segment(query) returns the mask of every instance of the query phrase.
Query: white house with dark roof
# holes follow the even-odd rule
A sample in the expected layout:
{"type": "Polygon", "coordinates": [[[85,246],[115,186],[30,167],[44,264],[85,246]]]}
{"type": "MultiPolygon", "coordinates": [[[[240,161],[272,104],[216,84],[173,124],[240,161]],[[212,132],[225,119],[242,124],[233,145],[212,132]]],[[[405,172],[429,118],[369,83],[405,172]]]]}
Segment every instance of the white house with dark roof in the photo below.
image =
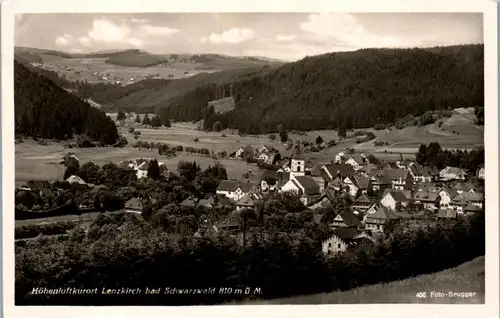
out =
{"type": "Polygon", "coordinates": [[[355,197],[358,191],[359,189],[360,191],[360,186],[359,186],[355,177],[353,176],[349,176],[351,177],[346,177],[343,181],[344,185],[346,185],[349,189],[349,193],[351,197],[355,197]]]}
{"type": "Polygon", "coordinates": [[[455,189],[447,187],[443,187],[443,188],[439,190],[438,194],[440,197],[440,208],[443,209],[452,209],[451,202],[458,194],[455,189]]]}
{"type": "Polygon", "coordinates": [[[422,204],[424,209],[431,211],[434,211],[439,209],[440,207],[439,203],[441,198],[439,194],[440,193],[428,191],[417,191],[414,196],[414,202],[418,204],[422,204]]]}
{"type": "Polygon", "coordinates": [[[216,191],[217,195],[223,195],[235,201],[239,201],[242,197],[250,192],[252,188],[252,184],[250,183],[241,182],[237,180],[224,180],[220,182],[220,183],[216,191]]]}
{"type": "Polygon", "coordinates": [[[450,206],[459,213],[463,213],[465,212],[465,208],[470,204],[477,207],[481,210],[483,208],[484,194],[479,192],[472,193],[466,192],[462,192],[464,193],[459,194],[450,202],[450,206]]]}
{"type": "Polygon", "coordinates": [[[360,155],[351,155],[353,156],[348,156],[345,161],[345,164],[348,164],[352,166],[355,171],[360,170],[367,162],[366,158],[360,155]]]}
{"type": "Polygon", "coordinates": [[[394,211],[399,204],[400,206],[404,207],[408,206],[411,201],[411,196],[410,198],[402,191],[400,190],[386,189],[390,191],[385,191],[385,193],[380,201],[381,205],[394,211]]]}
{"type": "Polygon", "coordinates": [[[413,180],[411,175],[409,171],[405,169],[384,169],[383,175],[385,183],[391,185],[392,188],[398,190],[411,189],[413,184],[413,180]]]}
{"type": "Polygon", "coordinates": [[[373,244],[374,240],[363,232],[352,228],[339,228],[334,230],[332,236],[322,242],[322,251],[324,254],[331,255],[341,252],[345,252],[349,250],[349,248],[353,248],[359,244],[373,244]]]}
{"type": "Polygon", "coordinates": [[[373,204],[366,194],[362,194],[355,200],[351,207],[354,210],[352,211],[357,211],[361,213],[363,213],[367,211],[373,204]]]}
{"type": "Polygon", "coordinates": [[[293,192],[301,196],[301,201],[306,205],[308,205],[311,196],[320,195],[319,186],[314,180],[314,179],[308,176],[292,176],[288,182],[281,187],[281,192],[293,192]]]}
{"type": "Polygon", "coordinates": [[[399,217],[393,213],[389,208],[383,206],[378,208],[375,212],[367,213],[364,218],[363,222],[367,231],[384,233],[389,227],[394,225],[399,219],[399,217]]]}
{"type": "Polygon", "coordinates": [[[359,218],[352,212],[350,211],[345,211],[347,212],[337,214],[333,220],[330,225],[330,227],[334,229],[337,228],[352,228],[357,229],[362,228],[363,225],[359,218]]]}
{"type": "Polygon", "coordinates": [[[333,161],[334,161],[334,163],[338,164],[342,163],[343,160],[346,154],[342,151],[340,151],[335,157],[333,161]]]}

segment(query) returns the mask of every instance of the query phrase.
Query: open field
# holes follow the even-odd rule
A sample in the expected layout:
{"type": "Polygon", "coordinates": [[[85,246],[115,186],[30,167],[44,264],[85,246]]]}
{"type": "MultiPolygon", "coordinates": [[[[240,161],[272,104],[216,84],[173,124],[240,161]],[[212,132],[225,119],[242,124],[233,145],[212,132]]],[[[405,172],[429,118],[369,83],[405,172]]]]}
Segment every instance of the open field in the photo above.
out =
{"type": "MultiPolygon", "coordinates": [[[[49,146],[42,146],[30,140],[16,145],[16,187],[29,180],[61,180],[64,173],[64,167],[58,163],[67,152],[72,151],[80,158],[82,164],[89,161],[102,165],[111,162],[117,163],[122,160],[138,158],[155,158],[166,164],[169,169],[175,172],[179,160],[195,160],[203,169],[218,161],[226,167],[230,178],[240,178],[242,174],[250,170],[254,173],[258,173],[257,167],[237,159],[224,159],[216,160],[208,157],[182,153],[175,157],[170,159],[159,155],[156,150],[139,150],[132,147],[136,142],[127,125],[119,128],[120,132],[128,139],[129,143],[126,148],[111,148],[65,149],[62,143],[49,142],[49,146]]],[[[337,145],[319,152],[304,154],[311,163],[327,163],[341,150],[351,147],[359,151],[373,153],[381,160],[391,160],[399,159],[401,153],[406,158],[413,158],[421,143],[439,142],[443,148],[462,149],[472,149],[483,144],[484,137],[482,127],[477,128],[471,120],[456,111],[453,116],[445,120],[441,130],[437,123],[421,127],[407,127],[401,130],[393,129],[389,131],[384,130],[376,131],[372,129],[364,129],[374,133],[378,138],[369,142],[356,144],[354,138],[338,141],[337,145]],[[379,147],[374,147],[374,141],[382,141],[389,142],[389,146],[379,147]],[[448,131],[448,126],[460,132],[458,135],[448,131]]],[[[227,130],[222,132],[205,132],[197,130],[198,124],[192,123],[173,123],[171,128],[135,128],[142,133],[138,140],[199,148],[206,148],[215,153],[223,151],[230,153],[241,147],[250,146],[255,148],[265,145],[274,147],[280,151],[282,155],[291,155],[293,151],[285,149],[285,145],[277,141],[271,141],[267,135],[253,136],[239,136],[236,131],[227,130]]],[[[325,142],[333,139],[338,140],[337,131],[332,130],[309,131],[305,135],[292,133],[288,134],[291,140],[301,140],[313,142],[320,135],[325,142]]],[[[108,114],[112,119],[116,118],[116,114],[108,114]]]]}
{"type": "Polygon", "coordinates": [[[218,69],[213,69],[207,68],[202,70],[198,68],[203,64],[197,63],[181,63],[177,62],[166,65],[161,65],[143,68],[135,67],[127,67],[110,64],[105,62],[107,58],[66,58],[50,55],[41,54],[45,68],[57,72],[59,76],[64,77],[70,81],[82,81],[86,80],[90,83],[109,82],[110,79],[119,80],[124,84],[131,83],[138,80],[142,75],[156,75],[163,78],[177,79],[195,75],[201,73],[209,73],[218,71],[218,69]],[[109,79],[103,80],[93,73],[97,72],[109,79]],[[130,81],[131,77],[135,80],[130,81]]]}
{"type": "Polygon", "coordinates": [[[462,111],[454,111],[452,116],[443,120],[442,127],[439,127],[438,122],[428,125],[420,127],[413,126],[398,130],[393,128],[389,131],[383,130],[374,132],[377,138],[367,143],[356,145],[354,148],[362,150],[372,151],[378,153],[382,152],[407,153],[414,153],[422,143],[438,142],[443,148],[456,149],[473,149],[484,144],[484,127],[474,125],[474,116],[469,116],[471,111],[473,115],[473,109],[462,109],[462,111]],[[389,142],[389,146],[377,147],[373,145],[377,141],[389,142]]]}
{"type": "Polygon", "coordinates": [[[366,286],[343,292],[336,292],[292,297],[267,301],[263,302],[259,301],[251,304],[269,304],[273,305],[296,304],[366,304],[389,303],[410,303],[433,304],[483,304],[485,300],[485,261],[484,256],[482,256],[453,268],[436,273],[423,275],[399,281],[389,283],[366,286]],[[448,291],[459,293],[474,293],[476,294],[468,298],[460,297],[448,297],[448,291]],[[431,297],[430,292],[441,292],[447,295],[443,297],[431,297]],[[427,298],[417,298],[415,294],[419,292],[427,292],[427,298]]]}

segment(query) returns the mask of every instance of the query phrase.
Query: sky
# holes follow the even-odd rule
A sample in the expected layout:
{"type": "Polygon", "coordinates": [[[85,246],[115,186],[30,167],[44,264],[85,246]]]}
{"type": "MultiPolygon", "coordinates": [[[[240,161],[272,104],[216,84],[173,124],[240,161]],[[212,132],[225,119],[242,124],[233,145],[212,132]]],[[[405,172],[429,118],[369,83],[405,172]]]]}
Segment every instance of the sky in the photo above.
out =
{"type": "Polygon", "coordinates": [[[120,49],[139,49],[153,53],[214,53],[238,56],[263,56],[288,61],[298,60],[306,56],[342,51],[351,51],[363,48],[401,48],[483,43],[483,19],[481,13],[331,13],[166,13],[96,14],[92,13],[22,14],[16,15],[15,36],[15,45],[82,53],[120,49]]]}

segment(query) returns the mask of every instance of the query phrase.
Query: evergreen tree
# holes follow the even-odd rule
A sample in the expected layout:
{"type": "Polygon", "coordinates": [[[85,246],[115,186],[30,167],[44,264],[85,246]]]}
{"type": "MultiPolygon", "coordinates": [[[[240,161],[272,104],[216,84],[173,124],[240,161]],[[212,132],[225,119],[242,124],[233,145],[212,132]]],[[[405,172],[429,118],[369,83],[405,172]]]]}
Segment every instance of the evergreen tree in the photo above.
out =
{"type": "Polygon", "coordinates": [[[117,116],[117,120],[125,120],[126,118],[126,113],[124,111],[120,110],[119,109],[117,116]]]}
{"type": "Polygon", "coordinates": [[[318,136],[315,141],[317,145],[319,145],[323,143],[323,138],[320,136],[318,136]]]}
{"type": "Polygon", "coordinates": [[[149,162],[148,171],[148,177],[154,180],[158,180],[160,176],[160,170],[158,162],[156,159],[154,159],[149,162]]]}
{"type": "Polygon", "coordinates": [[[278,127],[278,130],[281,142],[285,142],[288,141],[288,134],[286,130],[281,123],[278,127]]]}
{"type": "Polygon", "coordinates": [[[139,115],[137,114],[135,121],[137,123],[141,123],[141,120],[139,115]]]}
{"type": "Polygon", "coordinates": [[[149,114],[146,114],[143,119],[142,122],[143,125],[150,125],[151,123],[151,121],[148,115],[149,114]]]}

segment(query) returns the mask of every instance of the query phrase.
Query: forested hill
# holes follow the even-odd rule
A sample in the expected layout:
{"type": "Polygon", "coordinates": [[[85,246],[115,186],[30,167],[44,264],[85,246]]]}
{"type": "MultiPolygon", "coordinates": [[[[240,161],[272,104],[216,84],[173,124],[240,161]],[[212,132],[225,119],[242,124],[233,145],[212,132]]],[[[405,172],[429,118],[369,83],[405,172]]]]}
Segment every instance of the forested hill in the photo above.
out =
{"type": "Polygon", "coordinates": [[[15,121],[15,129],[17,134],[46,138],[56,138],[60,139],[69,138],[74,134],[85,134],[94,140],[109,144],[114,143],[118,138],[117,128],[113,121],[101,111],[91,106],[74,95],[69,93],[57,85],[44,75],[32,71],[17,61],[14,61],[15,121]]]}
{"type": "Polygon", "coordinates": [[[463,45],[423,49],[365,49],[352,52],[332,53],[306,58],[254,77],[236,80],[233,84],[233,95],[236,100],[236,109],[221,115],[207,109],[207,102],[213,98],[214,85],[205,85],[169,102],[161,112],[162,116],[178,121],[206,119],[205,127],[210,130],[212,122],[221,121],[222,126],[236,128],[245,133],[259,133],[275,131],[280,123],[289,129],[303,130],[346,127],[361,128],[390,123],[408,114],[420,115],[429,110],[484,105],[484,45],[463,45]]]}

